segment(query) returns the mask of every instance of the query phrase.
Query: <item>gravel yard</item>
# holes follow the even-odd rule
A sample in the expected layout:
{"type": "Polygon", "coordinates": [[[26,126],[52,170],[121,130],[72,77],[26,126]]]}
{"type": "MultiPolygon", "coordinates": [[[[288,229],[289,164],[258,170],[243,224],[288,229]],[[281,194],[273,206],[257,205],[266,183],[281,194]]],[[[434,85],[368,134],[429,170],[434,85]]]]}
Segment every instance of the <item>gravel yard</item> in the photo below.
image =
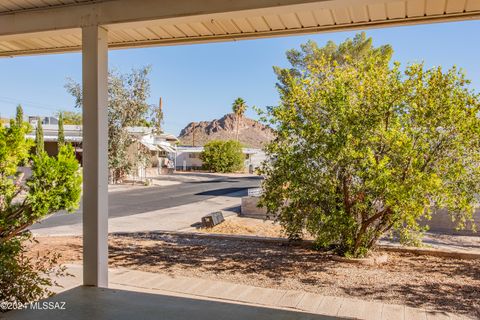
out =
{"type": "MultiPolygon", "coordinates": [[[[390,303],[405,304],[415,307],[459,313],[474,318],[480,318],[480,260],[464,260],[394,253],[389,253],[389,262],[379,266],[370,266],[334,261],[329,254],[298,247],[277,244],[235,240],[221,240],[196,237],[157,235],[149,237],[136,237],[132,236],[110,237],[110,267],[120,267],[167,274],[214,279],[265,287],[301,290],[327,295],[355,297],[366,300],[379,300],[390,303]]],[[[40,243],[32,245],[31,254],[43,253],[48,250],[54,250],[63,254],[62,262],[78,262],[81,258],[81,237],[43,237],[38,239],[40,243]]]]}

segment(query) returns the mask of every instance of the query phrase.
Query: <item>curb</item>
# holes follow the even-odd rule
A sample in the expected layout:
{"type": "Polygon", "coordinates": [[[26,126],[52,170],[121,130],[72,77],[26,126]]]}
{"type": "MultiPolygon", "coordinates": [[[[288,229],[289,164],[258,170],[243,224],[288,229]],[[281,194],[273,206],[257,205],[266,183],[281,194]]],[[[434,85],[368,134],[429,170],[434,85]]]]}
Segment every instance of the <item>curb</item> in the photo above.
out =
{"type": "Polygon", "coordinates": [[[402,247],[394,245],[387,245],[383,244],[381,245],[377,245],[377,248],[381,249],[381,250],[390,252],[407,253],[418,255],[423,255],[440,257],[461,259],[468,260],[480,259],[480,253],[467,252],[459,251],[446,250],[431,248],[402,247]]]}
{"type": "MultiPolygon", "coordinates": [[[[314,245],[314,241],[310,240],[305,240],[291,241],[285,238],[265,237],[242,235],[220,234],[213,234],[193,232],[169,231],[156,230],[158,231],[140,232],[119,232],[111,233],[110,236],[129,237],[142,237],[149,238],[160,235],[187,238],[193,236],[199,238],[207,239],[228,240],[245,241],[267,243],[295,246],[306,248],[310,248],[314,245]]],[[[418,255],[423,255],[458,259],[471,260],[480,259],[480,253],[455,251],[429,248],[404,247],[393,245],[382,244],[375,247],[379,249],[388,252],[406,253],[418,255]]]]}
{"type": "Polygon", "coordinates": [[[228,240],[246,241],[268,243],[274,243],[306,247],[309,247],[313,245],[313,241],[309,240],[305,240],[292,242],[284,238],[266,237],[243,235],[222,234],[208,233],[191,232],[173,231],[168,231],[156,230],[158,231],[136,232],[120,232],[110,233],[110,235],[115,236],[122,236],[147,237],[159,235],[172,236],[187,238],[193,236],[199,238],[209,239],[228,240]]]}

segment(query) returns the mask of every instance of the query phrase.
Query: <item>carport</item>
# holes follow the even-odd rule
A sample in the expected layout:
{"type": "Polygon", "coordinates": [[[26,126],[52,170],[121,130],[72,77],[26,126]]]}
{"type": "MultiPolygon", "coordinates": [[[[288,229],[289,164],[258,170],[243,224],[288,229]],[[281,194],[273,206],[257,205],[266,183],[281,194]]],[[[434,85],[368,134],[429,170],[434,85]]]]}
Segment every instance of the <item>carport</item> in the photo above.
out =
{"type": "MultiPolygon", "coordinates": [[[[82,288],[70,293],[70,299],[80,299],[89,309],[84,314],[79,308],[56,315],[71,319],[112,317],[115,310],[122,312],[120,307],[112,307],[116,303],[125,307],[129,302],[139,298],[144,302],[134,304],[138,318],[148,317],[155,310],[173,310],[168,318],[173,319],[182,308],[172,309],[172,305],[184,306],[184,310],[190,310],[190,317],[195,314],[200,318],[209,314],[206,310],[223,310],[223,306],[203,304],[186,299],[182,300],[157,302],[151,297],[134,295],[129,293],[115,294],[105,289],[95,289],[108,287],[108,228],[107,103],[108,50],[152,46],[164,46],[271,37],[372,28],[476,19],[480,19],[480,0],[240,0],[236,1],[216,0],[203,1],[191,0],[0,0],[0,56],[7,57],[74,52],[82,51],[83,59],[83,134],[84,194],[83,199],[84,285],[95,288],[82,288]]],[[[230,312],[231,317],[262,316],[260,311],[246,308],[230,312]]],[[[276,318],[292,318],[292,314],[282,314],[279,310],[276,318]]],[[[306,317],[298,313],[298,318],[306,317]]]]}

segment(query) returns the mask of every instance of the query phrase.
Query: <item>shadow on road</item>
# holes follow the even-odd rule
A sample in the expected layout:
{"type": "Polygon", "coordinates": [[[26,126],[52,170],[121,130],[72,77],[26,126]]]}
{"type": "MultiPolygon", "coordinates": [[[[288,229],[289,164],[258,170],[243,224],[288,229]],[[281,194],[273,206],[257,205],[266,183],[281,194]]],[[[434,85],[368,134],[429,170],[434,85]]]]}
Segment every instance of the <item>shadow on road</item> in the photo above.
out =
{"type": "MultiPolygon", "coordinates": [[[[228,179],[226,180],[208,180],[208,183],[222,183],[226,182],[231,183],[235,183],[239,182],[238,180],[228,179]]],[[[195,184],[204,184],[207,182],[203,181],[189,181],[184,183],[195,184]]]]}
{"type": "Polygon", "coordinates": [[[232,213],[240,214],[241,212],[241,206],[231,206],[233,207],[229,207],[222,210],[223,211],[234,212],[232,213]]]}
{"type": "Polygon", "coordinates": [[[242,197],[247,195],[248,191],[244,188],[221,188],[219,189],[215,189],[197,193],[194,195],[203,196],[218,196],[237,197],[242,197]],[[242,191],[241,193],[239,192],[242,191]]]}

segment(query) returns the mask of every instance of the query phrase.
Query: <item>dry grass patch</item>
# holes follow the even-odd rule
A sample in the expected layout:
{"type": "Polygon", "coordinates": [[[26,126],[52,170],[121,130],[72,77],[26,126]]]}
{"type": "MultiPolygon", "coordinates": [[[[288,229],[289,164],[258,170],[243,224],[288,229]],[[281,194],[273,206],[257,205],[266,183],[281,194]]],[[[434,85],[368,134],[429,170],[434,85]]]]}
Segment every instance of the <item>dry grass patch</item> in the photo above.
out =
{"type": "Polygon", "coordinates": [[[249,218],[244,218],[235,216],[231,216],[226,218],[224,222],[211,228],[200,228],[195,230],[195,232],[218,234],[245,235],[250,235],[262,237],[273,237],[275,238],[284,237],[284,235],[279,224],[269,220],[264,220],[249,218]]]}

